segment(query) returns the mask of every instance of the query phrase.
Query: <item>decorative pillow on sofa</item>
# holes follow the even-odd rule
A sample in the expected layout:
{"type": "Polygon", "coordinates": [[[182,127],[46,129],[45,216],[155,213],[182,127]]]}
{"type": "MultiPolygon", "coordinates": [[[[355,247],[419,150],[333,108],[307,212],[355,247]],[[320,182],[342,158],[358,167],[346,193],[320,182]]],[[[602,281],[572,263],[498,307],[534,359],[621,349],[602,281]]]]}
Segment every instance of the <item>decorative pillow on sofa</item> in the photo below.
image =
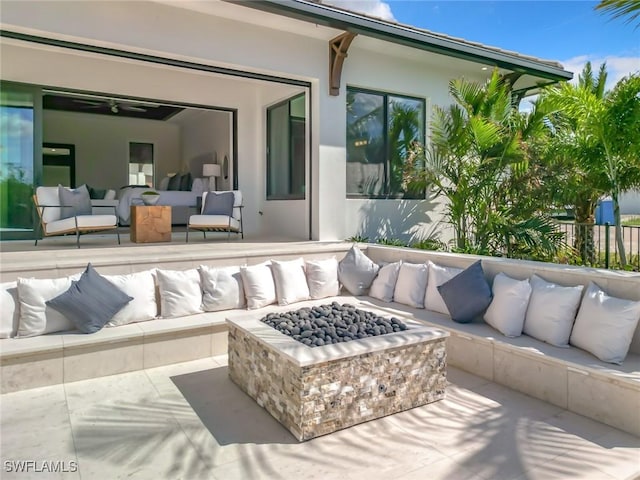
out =
{"type": "Polygon", "coordinates": [[[108,322],[107,326],[110,327],[151,320],[155,318],[158,314],[157,307],[155,281],[154,274],[150,271],[144,271],[135,273],[122,275],[104,275],[104,278],[113,284],[133,299],[108,322]]]}
{"type": "Polygon", "coordinates": [[[181,175],[180,174],[176,174],[174,175],[169,177],[169,180],[167,186],[167,190],[170,191],[176,191],[180,190],[181,179],[181,175]]]}
{"type": "Polygon", "coordinates": [[[362,295],[366,294],[378,272],[379,266],[370,259],[354,244],[349,251],[339,263],[338,268],[338,276],[339,280],[352,295],[362,295]]]}
{"type": "Polygon", "coordinates": [[[191,191],[192,185],[192,177],[191,173],[186,173],[180,176],[180,190],[183,191],[191,191]]]}
{"type": "Polygon", "coordinates": [[[76,189],[69,189],[59,184],[58,189],[58,193],[61,207],[61,219],[73,217],[77,215],[92,215],[92,208],[90,196],[88,191],[86,185],[82,185],[76,189]]]}
{"type": "Polygon", "coordinates": [[[621,364],[628,353],[634,332],[640,319],[640,301],[633,301],[609,296],[597,285],[591,281],[585,292],[570,338],[570,344],[589,352],[604,362],[621,364]]]}
{"type": "Polygon", "coordinates": [[[272,260],[271,265],[272,274],[275,282],[276,292],[279,305],[286,305],[310,299],[310,292],[307,283],[304,267],[304,260],[300,258],[292,261],[278,261],[272,260]]]}
{"type": "Polygon", "coordinates": [[[567,287],[548,282],[534,274],[531,278],[532,291],[527,310],[523,331],[527,335],[555,346],[567,347],[583,289],[583,285],[567,287]]]}
{"type": "Polygon", "coordinates": [[[16,335],[19,323],[19,303],[17,287],[17,282],[14,281],[0,284],[0,339],[13,337],[16,335]]]}
{"type": "Polygon", "coordinates": [[[90,263],[78,281],[73,281],[69,289],[65,292],[46,302],[47,305],[58,311],[71,320],[78,330],[86,334],[94,333],[102,329],[132,298],[123,292],[112,283],[97,273],[90,263]]]}
{"type": "Polygon", "coordinates": [[[161,313],[162,318],[172,318],[190,315],[202,312],[202,291],[200,281],[200,275],[198,269],[191,269],[183,271],[165,270],[158,269],[156,273],[160,295],[161,313]]]}
{"type": "Polygon", "coordinates": [[[271,268],[270,262],[265,262],[260,264],[251,266],[244,266],[240,267],[244,290],[247,300],[247,309],[257,309],[275,303],[277,299],[276,294],[275,285],[271,268]]]}
{"type": "Polygon", "coordinates": [[[402,264],[402,260],[397,262],[389,263],[381,267],[369,290],[369,296],[376,298],[388,303],[394,301],[394,292],[398,278],[398,275],[402,264]]]}
{"type": "Polygon", "coordinates": [[[482,268],[481,261],[477,261],[457,275],[437,288],[450,314],[453,321],[460,323],[469,323],[482,314],[490,304],[492,299],[491,289],[486,279],[482,268]]]}
{"type": "Polygon", "coordinates": [[[411,306],[415,308],[424,308],[424,301],[428,278],[428,268],[427,264],[415,264],[403,262],[400,267],[393,297],[395,302],[411,306]]]}
{"type": "Polygon", "coordinates": [[[424,303],[426,309],[447,315],[450,314],[444,301],[437,287],[443,284],[463,271],[463,269],[452,267],[440,266],[428,260],[428,268],[429,270],[428,279],[424,303]]]}
{"type": "Polygon", "coordinates": [[[313,299],[318,299],[340,295],[340,284],[338,280],[338,262],[335,257],[330,259],[320,260],[310,260],[305,262],[305,267],[310,296],[313,299]]]}
{"type": "Polygon", "coordinates": [[[493,286],[493,299],[484,316],[485,322],[507,337],[516,337],[521,336],[524,324],[526,312],[532,290],[528,278],[522,281],[511,278],[503,273],[499,273],[494,279],[493,286]]]}
{"type": "Polygon", "coordinates": [[[242,278],[240,271],[240,267],[235,267],[213,268],[202,264],[198,269],[200,273],[203,293],[202,305],[203,311],[220,311],[238,308],[245,308],[246,304],[242,278]]]}
{"type": "Polygon", "coordinates": [[[230,190],[225,192],[207,192],[202,210],[202,215],[220,215],[231,216],[233,212],[234,200],[234,194],[230,190]]]}
{"type": "Polygon", "coordinates": [[[52,279],[19,278],[17,282],[18,295],[20,306],[20,318],[17,337],[28,337],[61,331],[73,330],[76,326],[62,314],[46,305],[47,301],[56,297],[70,288],[72,280],[80,279],[80,273],[72,276],[52,279]]]}

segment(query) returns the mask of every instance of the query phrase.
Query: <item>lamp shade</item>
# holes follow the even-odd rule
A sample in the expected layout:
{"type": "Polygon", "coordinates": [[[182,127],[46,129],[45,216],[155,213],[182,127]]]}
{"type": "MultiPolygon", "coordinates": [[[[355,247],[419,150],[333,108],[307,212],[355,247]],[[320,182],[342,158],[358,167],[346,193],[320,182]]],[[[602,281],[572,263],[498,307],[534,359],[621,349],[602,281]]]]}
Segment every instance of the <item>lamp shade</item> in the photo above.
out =
{"type": "Polygon", "coordinates": [[[203,164],[203,177],[217,177],[221,175],[221,170],[220,165],[216,164],[203,164]]]}

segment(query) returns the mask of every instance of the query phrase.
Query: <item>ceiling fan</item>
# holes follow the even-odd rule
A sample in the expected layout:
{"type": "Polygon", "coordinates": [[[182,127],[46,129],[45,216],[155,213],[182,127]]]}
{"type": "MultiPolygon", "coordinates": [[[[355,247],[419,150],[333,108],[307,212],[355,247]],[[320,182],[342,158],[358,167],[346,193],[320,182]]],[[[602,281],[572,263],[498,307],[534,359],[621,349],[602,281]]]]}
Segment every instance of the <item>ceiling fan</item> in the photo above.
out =
{"type": "Polygon", "coordinates": [[[137,105],[122,101],[117,101],[113,99],[95,100],[91,100],[75,99],[74,97],[73,102],[84,104],[88,109],[95,108],[102,108],[107,107],[112,113],[116,114],[121,111],[142,112],[146,112],[148,108],[144,106],[137,105]]]}

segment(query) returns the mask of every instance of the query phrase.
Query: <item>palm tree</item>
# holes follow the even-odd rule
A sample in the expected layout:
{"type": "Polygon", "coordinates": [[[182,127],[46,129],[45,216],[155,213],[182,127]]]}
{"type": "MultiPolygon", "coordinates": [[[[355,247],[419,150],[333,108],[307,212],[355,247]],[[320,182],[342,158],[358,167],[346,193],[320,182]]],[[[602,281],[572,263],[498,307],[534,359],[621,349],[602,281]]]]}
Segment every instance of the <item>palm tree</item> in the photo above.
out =
{"type": "Polygon", "coordinates": [[[638,21],[638,26],[640,26],[640,1],[636,0],[603,0],[596,6],[596,10],[601,10],[612,15],[614,19],[628,16],[625,23],[632,23],[638,21]]]}

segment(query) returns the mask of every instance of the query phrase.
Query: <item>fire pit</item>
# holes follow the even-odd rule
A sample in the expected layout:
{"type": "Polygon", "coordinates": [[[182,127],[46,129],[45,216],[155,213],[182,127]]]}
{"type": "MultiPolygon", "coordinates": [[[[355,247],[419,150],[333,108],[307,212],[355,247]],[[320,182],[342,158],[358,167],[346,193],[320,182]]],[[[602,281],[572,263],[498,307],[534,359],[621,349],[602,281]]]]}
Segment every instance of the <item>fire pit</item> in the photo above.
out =
{"type": "MultiPolygon", "coordinates": [[[[385,319],[394,331],[389,333],[384,325],[385,334],[370,336],[362,329],[363,337],[349,341],[341,341],[312,348],[280,332],[255,316],[246,316],[227,319],[229,330],[229,373],[231,380],[263,407],[300,441],[306,440],[367,421],[436,401],[444,398],[446,381],[446,359],[445,340],[449,333],[407,320],[397,323],[405,326],[405,330],[394,330],[391,318],[385,319]]],[[[329,323],[328,315],[316,317],[329,323]]]]}

